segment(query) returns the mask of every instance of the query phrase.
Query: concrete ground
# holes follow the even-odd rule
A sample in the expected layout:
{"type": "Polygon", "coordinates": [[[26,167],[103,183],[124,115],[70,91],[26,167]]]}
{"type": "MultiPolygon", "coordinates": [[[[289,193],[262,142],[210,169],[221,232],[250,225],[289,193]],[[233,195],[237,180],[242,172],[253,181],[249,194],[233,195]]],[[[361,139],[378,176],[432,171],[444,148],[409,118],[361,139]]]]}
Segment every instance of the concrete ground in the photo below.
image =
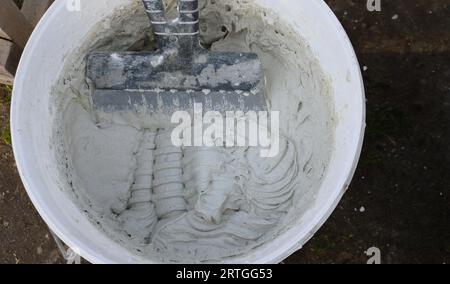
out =
{"type": "MultiPolygon", "coordinates": [[[[369,257],[363,253],[370,247],[380,248],[382,263],[450,263],[450,255],[450,94],[450,2],[446,0],[387,1],[381,0],[382,12],[367,12],[365,0],[329,0],[328,3],[343,24],[353,43],[363,70],[367,99],[367,130],[362,156],[352,184],[330,219],[304,248],[287,259],[284,263],[366,263],[369,257]]],[[[9,90],[2,88],[0,95],[0,263],[61,263],[62,259],[46,226],[33,208],[18,177],[7,133],[9,90]]]]}

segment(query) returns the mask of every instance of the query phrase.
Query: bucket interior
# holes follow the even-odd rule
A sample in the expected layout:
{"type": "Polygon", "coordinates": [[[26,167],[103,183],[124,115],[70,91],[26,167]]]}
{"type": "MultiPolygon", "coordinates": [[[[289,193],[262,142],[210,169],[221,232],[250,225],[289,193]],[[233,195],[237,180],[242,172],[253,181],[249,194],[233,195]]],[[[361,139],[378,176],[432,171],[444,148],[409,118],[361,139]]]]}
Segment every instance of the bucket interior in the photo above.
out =
{"type": "MultiPolygon", "coordinates": [[[[275,160],[261,158],[250,150],[214,153],[199,162],[198,154],[184,151],[180,167],[184,175],[191,170],[186,157],[193,157],[194,167],[206,161],[211,169],[220,164],[223,172],[232,171],[233,184],[238,190],[227,193],[227,202],[218,202],[215,194],[199,194],[198,185],[188,186],[183,178],[177,181],[193,192],[192,201],[185,196],[187,206],[183,214],[167,219],[158,211],[157,224],[148,231],[135,229],[148,212],[130,213],[136,211],[130,202],[141,155],[141,149],[149,129],[128,124],[126,120],[100,125],[92,111],[89,85],[85,77],[85,57],[92,50],[128,51],[152,49],[152,33],[142,5],[138,0],[96,1],[81,1],[81,12],[69,11],[62,0],[54,4],[34,32],[21,61],[14,91],[12,122],[14,152],[24,184],[34,204],[49,226],[69,245],[90,261],[97,263],[168,262],[244,262],[271,263],[280,261],[299,248],[308,240],[332,212],[351,179],[360,151],[364,121],[363,91],[359,67],[352,48],[342,28],[326,5],[320,1],[274,1],[264,0],[246,1],[200,1],[202,42],[210,51],[256,52],[261,59],[267,83],[265,92],[272,110],[280,111],[281,144],[280,153],[275,160]],[[211,223],[199,222],[193,214],[201,206],[227,208],[211,223]]],[[[224,178],[211,170],[210,179],[224,178]]],[[[155,140],[165,141],[162,132],[155,140]]],[[[198,171],[208,171],[208,166],[198,171]]]]}

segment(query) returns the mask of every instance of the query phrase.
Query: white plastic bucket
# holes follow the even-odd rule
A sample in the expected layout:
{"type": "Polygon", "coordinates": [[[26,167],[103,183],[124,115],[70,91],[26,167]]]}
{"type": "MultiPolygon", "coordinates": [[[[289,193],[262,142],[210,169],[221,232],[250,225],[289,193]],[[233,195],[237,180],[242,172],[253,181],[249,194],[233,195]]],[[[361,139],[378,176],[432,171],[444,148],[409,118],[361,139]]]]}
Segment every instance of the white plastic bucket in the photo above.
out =
{"type": "MultiPolygon", "coordinates": [[[[60,0],[55,2],[38,25],[31,37],[20,62],[14,87],[11,118],[13,145],[16,161],[23,183],[33,203],[49,227],[68,245],[73,248],[87,260],[94,263],[125,263],[148,262],[130,252],[101,233],[81,212],[57,184],[58,171],[51,144],[53,114],[49,110],[51,87],[59,77],[63,67],[65,56],[73,51],[87,34],[94,24],[120,6],[128,4],[131,0],[82,0],[80,12],[68,11],[66,0],[60,0]]],[[[268,242],[245,255],[226,260],[233,263],[278,263],[303,246],[329,217],[347,188],[354,173],[361,150],[365,123],[365,102],[363,84],[358,62],[350,42],[343,28],[327,5],[322,0],[254,0],[258,3],[279,13],[294,27],[311,46],[323,69],[331,78],[337,121],[334,151],[326,177],[317,193],[316,202],[296,224],[273,240],[268,242]]]]}

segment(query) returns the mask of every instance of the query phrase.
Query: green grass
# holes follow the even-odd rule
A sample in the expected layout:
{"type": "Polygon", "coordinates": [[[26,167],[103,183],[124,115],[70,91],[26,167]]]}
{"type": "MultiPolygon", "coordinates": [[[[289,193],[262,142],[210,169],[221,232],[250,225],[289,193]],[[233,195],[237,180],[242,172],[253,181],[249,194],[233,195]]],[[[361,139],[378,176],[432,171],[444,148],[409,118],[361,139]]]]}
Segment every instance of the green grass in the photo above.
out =
{"type": "Polygon", "coordinates": [[[12,90],[12,86],[8,85],[0,85],[0,143],[2,144],[11,145],[11,134],[9,120],[9,113],[11,100],[12,90]]]}
{"type": "Polygon", "coordinates": [[[11,135],[10,126],[8,123],[6,126],[1,129],[0,136],[0,143],[2,143],[10,146],[12,143],[11,135]]]}
{"type": "Polygon", "coordinates": [[[2,90],[2,96],[1,101],[6,100],[6,102],[11,102],[12,86],[10,85],[0,85],[0,89],[2,90]]]}

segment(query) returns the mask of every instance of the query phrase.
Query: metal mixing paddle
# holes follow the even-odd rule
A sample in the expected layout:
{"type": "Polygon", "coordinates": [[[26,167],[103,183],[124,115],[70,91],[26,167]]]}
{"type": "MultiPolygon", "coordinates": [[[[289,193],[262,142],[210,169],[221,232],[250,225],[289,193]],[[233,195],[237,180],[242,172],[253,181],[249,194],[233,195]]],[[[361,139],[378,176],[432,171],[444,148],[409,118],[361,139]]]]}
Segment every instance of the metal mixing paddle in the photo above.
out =
{"type": "Polygon", "coordinates": [[[266,103],[263,91],[263,79],[261,63],[257,55],[253,53],[211,52],[201,47],[199,39],[199,5],[197,0],[178,0],[178,17],[174,20],[169,20],[162,0],[142,0],[154,29],[154,33],[158,44],[158,49],[153,52],[101,52],[95,51],[89,54],[87,60],[87,77],[93,83],[92,101],[94,110],[106,113],[125,112],[141,116],[145,114],[153,115],[160,113],[170,115],[179,110],[192,110],[195,103],[201,103],[205,111],[214,110],[222,113],[226,111],[259,111],[266,110],[266,103]]]}

